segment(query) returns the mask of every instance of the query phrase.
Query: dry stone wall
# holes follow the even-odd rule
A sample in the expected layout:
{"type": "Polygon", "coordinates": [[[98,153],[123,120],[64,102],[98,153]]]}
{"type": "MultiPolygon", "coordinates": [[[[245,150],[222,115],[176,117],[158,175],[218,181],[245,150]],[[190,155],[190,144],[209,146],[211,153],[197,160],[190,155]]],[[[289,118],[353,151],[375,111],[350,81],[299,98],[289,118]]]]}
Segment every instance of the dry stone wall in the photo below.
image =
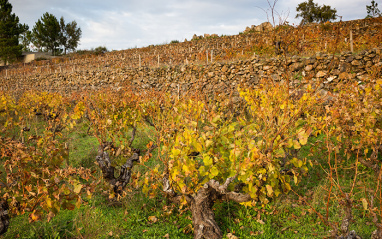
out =
{"type": "Polygon", "coordinates": [[[249,87],[254,86],[263,78],[276,81],[286,80],[285,72],[290,72],[292,87],[300,84],[303,75],[315,81],[322,80],[322,88],[329,90],[340,81],[356,81],[360,84],[368,78],[375,79],[381,78],[382,60],[382,48],[375,49],[365,50],[355,55],[350,52],[345,52],[339,55],[333,55],[318,53],[310,57],[270,58],[253,57],[246,60],[241,60],[229,63],[215,63],[207,65],[199,65],[193,64],[153,68],[144,67],[138,68],[123,68],[115,69],[109,68],[61,73],[46,74],[23,77],[1,78],[0,89],[4,90],[11,89],[27,90],[32,89],[54,91],[65,93],[82,90],[92,90],[106,88],[117,90],[127,87],[133,87],[137,89],[151,90],[151,89],[170,92],[177,94],[196,89],[211,95],[220,93],[229,94],[236,91],[238,86],[249,87]]]}

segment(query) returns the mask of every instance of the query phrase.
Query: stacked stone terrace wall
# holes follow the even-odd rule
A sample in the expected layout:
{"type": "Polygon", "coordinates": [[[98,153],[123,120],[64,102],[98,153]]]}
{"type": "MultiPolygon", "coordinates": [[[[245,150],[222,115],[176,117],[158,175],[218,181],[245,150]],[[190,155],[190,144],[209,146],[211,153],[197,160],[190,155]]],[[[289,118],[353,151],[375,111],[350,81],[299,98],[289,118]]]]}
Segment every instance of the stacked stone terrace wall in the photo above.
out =
{"type": "Polygon", "coordinates": [[[208,94],[227,93],[235,92],[238,86],[249,87],[254,86],[263,78],[276,81],[285,80],[285,72],[290,72],[292,77],[291,82],[292,87],[300,84],[303,75],[315,81],[322,80],[322,88],[331,90],[333,85],[341,81],[357,82],[361,83],[367,79],[375,80],[381,77],[382,67],[382,47],[369,50],[365,50],[356,55],[348,52],[333,56],[328,54],[318,53],[310,57],[267,58],[254,57],[250,59],[237,61],[229,63],[215,63],[207,65],[200,65],[192,64],[177,66],[170,66],[155,68],[144,67],[138,68],[101,69],[72,72],[35,75],[24,77],[1,78],[0,89],[7,90],[17,89],[22,91],[32,89],[68,93],[81,90],[91,90],[107,88],[118,90],[124,87],[132,87],[149,90],[153,89],[171,92],[178,94],[195,89],[200,90],[208,94]]]}

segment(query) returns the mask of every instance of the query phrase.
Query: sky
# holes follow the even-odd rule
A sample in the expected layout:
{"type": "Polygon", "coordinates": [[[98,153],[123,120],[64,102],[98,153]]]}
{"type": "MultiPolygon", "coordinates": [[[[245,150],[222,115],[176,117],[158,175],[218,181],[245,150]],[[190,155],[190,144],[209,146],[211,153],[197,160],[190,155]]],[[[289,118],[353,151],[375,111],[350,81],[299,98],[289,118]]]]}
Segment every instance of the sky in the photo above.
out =
{"type": "MultiPolygon", "coordinates": [[[[13,7],[13,12],[20,18],[20,23],[29,25],[30,30],[46,11],[52,14],[59,20],[62,15],[67,23],[75,20],[82,31],[82,35],[78,49],[90,49],[103,46],[110,50],[120,50],[151,45],[168,43],[174,40],[182,41],[186,39],[190,40],[194,34],[201,35],[205,34],[234,35],[244,31],[246,26],[259,25],[272,17],[268,1],[272,4],[274,0],[135,0],[9,0],[13,7]]],[[[371,0],[314,0],[320,5],[324,4],[336,9],[338,14],[344,21],[364,18],[367,14],[365,5],[371,5],[371,0]]],[[[278,25],[280,16],[291,24],[298,24],[301,19],[296,19],[296,6],[304,0],[278,0],[275,6],[275,18],[278,25]]],[[[377,0],[380,10],[382,5],[381,0],[377,0]]]]}

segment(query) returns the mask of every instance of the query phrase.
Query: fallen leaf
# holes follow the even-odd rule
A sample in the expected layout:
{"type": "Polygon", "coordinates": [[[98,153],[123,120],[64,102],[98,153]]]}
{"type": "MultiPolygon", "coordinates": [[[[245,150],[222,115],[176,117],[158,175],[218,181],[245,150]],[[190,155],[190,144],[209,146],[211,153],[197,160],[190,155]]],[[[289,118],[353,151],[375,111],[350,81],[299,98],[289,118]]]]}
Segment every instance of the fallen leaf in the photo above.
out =
{"type": "Polygon", "coordinates": [[[266,223],[262,220],[260,219],[259,219],[258,218],[257,222],[263,225],[266,223]]]}
{"type": "Polygon", "coordinates": [[[228,239],[238,239],[238,237],[237,237],[231,233],[228,233],[227,236],[228,239]]]}
{"type": "Polygon", "coordinates": [[[149,216],[148,219],[150,222],[154,223],[158,221],[159,220],[155,217],[157,216],[149,216]]]}

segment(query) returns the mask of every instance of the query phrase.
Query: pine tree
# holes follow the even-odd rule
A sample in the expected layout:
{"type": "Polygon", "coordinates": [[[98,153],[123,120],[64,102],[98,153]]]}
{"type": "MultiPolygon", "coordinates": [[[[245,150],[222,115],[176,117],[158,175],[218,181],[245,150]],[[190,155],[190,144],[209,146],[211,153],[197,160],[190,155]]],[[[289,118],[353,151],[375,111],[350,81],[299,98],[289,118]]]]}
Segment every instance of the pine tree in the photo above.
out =
{"type": "Polygon", "coordinates": [[[19,37],[25,30],[26,25],[19,24],[19,19],[12,11],[12,5],[6,0],[0,0],[0,58],[3,62],[5,64],[12,62],[17,59],[17,57],[21,56],[22,52],[22,47],[19,43],[19,37]]]}
{"type": "Polygon", "coordinates": [[[75,50],[78,46],[79,41],[82,33],[82,31],[77,25],[76,21],[73,21],[65,25],[65,21],[63,17],[61,17],[60,22],[61,33],[60,38],[60,43],[64,48],[65,55],[67,50],[75,50]]]}
{"type": "Polygon", "coordinates": [[[307,2],[303,2],[298,5],[296,9],[297,13],[296,18],[300,17],[304,18],[302,20],[301,25],[303,25],[307,23],[319,22],[321,23],[332,20],[335,20],[337,15],[336,16],[337,11],[336,9],[332,9],[329,5],[318,6],[318,4],[313,2],[313,0],[308,0],[307,2]]]}
{"type": "Polygon", "coordinates": [[[33,28],[34,44],[38,43],[39,46],[46,48],[46,49],[51,51],[53,55],[55,55],[58,47],[59,47],[60,43],[60,38],[61,30],[60,25],[56,17],[53,15],[47,12],[38,20],[33,28]]]}

